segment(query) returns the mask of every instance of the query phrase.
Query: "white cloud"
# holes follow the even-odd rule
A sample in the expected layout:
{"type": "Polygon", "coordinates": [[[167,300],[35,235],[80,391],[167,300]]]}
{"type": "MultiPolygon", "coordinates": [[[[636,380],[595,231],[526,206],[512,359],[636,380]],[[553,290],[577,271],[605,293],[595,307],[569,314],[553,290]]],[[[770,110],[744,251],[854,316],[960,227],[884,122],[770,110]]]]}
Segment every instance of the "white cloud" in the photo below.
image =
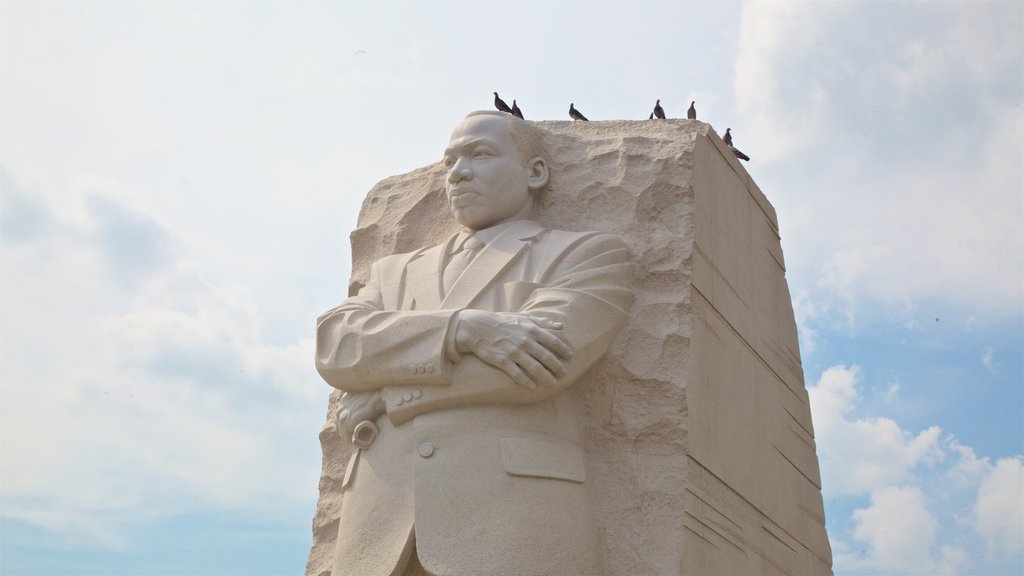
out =
{"type": "MultiPolygon", "coordinates": [[[[37,202],[35,207],[49,224],[22,229],[15,238],[5,232],[3,253],[4,303],[2,382],[2,492],[4,517],[25,521],[52,532],[54,539],[114,548],[131,546],[131,522],[203,510],[248,509],[277,515],[313,499],[320,462],[314,439],[321,424],[326,392],[312,366],[312,339],[276,345],[264,342],[262,316],[247,290],[206,279],[166,226],[114,194],[95,190],[90,196],[67,198],[68,209],[37,202]]],[[[4,189],[4,209],[11,202],[27,202],[22,193],[4,189]]]]}
{"type": "Polygon", "coordinates": [[[792,63],[791,54],[814,51],[819,42],[823,24],[819,21],[820,9],[810,11],[806,4],[775,2],[752,2],[745,5],[742,12],[734,84],[736,107],[751,141],[760,150],[757,161],[771,164],[820,143],[824,135],[824,124],[817,119],[825,108],[826,93],[815,82],[809,81],[793,100],[785,85],[792,63]],[[771,145],[760,145],[770,133],[771,145]]]}
{"type": "Polygon", "coordinates": [[[983,478],[991,473],[991,465],[987,458],[978,458],[973,449],[960,443],[954,438],[950,437],[946,442],[947,447],[956,457],[956,462],[946,473],[947,477],[956,488],[972,488],[978,486],[983,478]]]}
{"type": "Polygon", "coordinates": [[[949,434],[940,440],[941,430],[935,425],[914,436],[892,419],[854,415],[860,411],[861,368],[838,365],[827,369],[809,392],[821,465],[823,492],[827,501],[854,501],[870,494],[870,504],[854,511],[849,518],[851,529],[830,533],[837,570],[868,574],[919,573],[923,574],[998,573],[1013,571],[1024,545],[1024,457],[1000,458],[995,464],[949,434]]]}
{"type": "Polygon", "coordinates": [[[813,325],[814,320],[820,316],[824,311],[820,305],[816,303],[814,299],[805,294],[800,294],[793,297],[792,302],[797,329],[800,349],[805,356],[812,354],[817,347],[819,336],[818,330],[813,325]]]}
{"type": "Polygon", "coordinates": [[[941,432],[935,425],[915,435],[905,431],[893,420],[879,417],[849,418],[859,398],[858,384],[860,367],[835,366],[825,371],[816,385],[808,389],[814,420],[819,456],[822,462],[823,490],[826,495],[866,494],[876,487],[908,481],[915,465],[943,458],[943,452],[939,440],[941,432]]]}
{"type": "Polygon", "coordinates": [[[1020,458],[1004,458],[997,461],[990,474],[980,485],[976,504],[974,510],[977,530],[985,539],[991,551],[1018,557],[1024,548],[1024,461],[1020,458]]]}
{"type": "Polygon", "coordinates": [[[900,381],[892,381],[882,395],[886,400],[890,401],[896,398],[900,391],[902,387],[900,381]]]}
{"type": "Polygon", "coordinates": [[[990,371],[994,371],[994,351],[990,348],[986,348],[982,353],[980,361],[983,366],[990,371]]]}
{"type": "Polygon", "coordinates": [[[961,547],[952,545],[941,546],[940,555],[936,572],[941,576],[955,575],[961,572],[961,566],[965,565],[969,559],[967,551],[961,547]]]}
{"type": "Polygon", "coordinates": [[[732,127],[744,131],[744,151],[758,155],[759,183],[770,194],[783,220],[788,262],[796,292],[813,301],[812,327],[836,315],[852,326],[861,315],[883,320],[896,316],[914,329],[922,320],[909,316],[923,299],[951,302],[984,319],[1004,318],[1007,313],[1020,313],[1024,278],[1023,173],[1019,162],[1024,153],[1024,115],[1020,69],[1024,65],[1022,11],[1020,3],[957,3],[751,2],[743,6],[734,78],[737,118],[732,127]]]}
{"type": "Polygon", "coordinates": [[[863,562],[869,567],[885,572],[912,574],[933,574],[936,570],[936,563],[932,556],[938,524],[933,514],[929,511],[924,495],[919,488],[911,486],[893,486],[876,489],[872,492],[870,506],[865,509],[856,510],[853,514],[854,527],[853,538],[868,545],[870,552],[863,562]]]}

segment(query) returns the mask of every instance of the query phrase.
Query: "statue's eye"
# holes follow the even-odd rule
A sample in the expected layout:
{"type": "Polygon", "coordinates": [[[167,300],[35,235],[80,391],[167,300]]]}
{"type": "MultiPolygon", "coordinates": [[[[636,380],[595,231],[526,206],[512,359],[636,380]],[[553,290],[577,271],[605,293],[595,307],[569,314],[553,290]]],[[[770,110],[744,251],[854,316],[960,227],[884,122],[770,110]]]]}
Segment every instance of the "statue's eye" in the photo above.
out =
{"type": "Polygon", "coordinates": [[[475,158],[486,158],[491,157],[494,155],[491,150],[484,148],[479,148],[474,151],[473,156],[475,158]]]}

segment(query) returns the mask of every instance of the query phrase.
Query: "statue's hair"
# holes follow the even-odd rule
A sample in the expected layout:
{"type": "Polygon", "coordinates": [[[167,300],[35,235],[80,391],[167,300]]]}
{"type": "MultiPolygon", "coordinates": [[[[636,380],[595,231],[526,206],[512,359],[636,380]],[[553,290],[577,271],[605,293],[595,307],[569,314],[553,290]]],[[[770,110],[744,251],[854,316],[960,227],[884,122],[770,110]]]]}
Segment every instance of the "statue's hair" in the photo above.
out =
{"type": "Polygon", "coordinates": [[[509,132],[523,164],[534,158],[539,157],[546,159],[546,149],[544,141],[544,131],[532,123],[507,113],[498,111],[484,110],[469,113],[465,118],[484,115],[504,118],[508,123],[509,132]]]}

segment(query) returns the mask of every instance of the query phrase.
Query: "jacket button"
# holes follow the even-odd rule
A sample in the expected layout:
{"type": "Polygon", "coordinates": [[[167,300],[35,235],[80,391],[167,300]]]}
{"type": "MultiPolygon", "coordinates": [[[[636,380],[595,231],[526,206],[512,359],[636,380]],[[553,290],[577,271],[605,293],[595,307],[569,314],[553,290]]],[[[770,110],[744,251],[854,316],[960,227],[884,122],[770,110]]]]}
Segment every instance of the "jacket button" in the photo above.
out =
{"type": "Polygon", "coordinates": [[[422,392],[421,390],[417,389],[411,394],[413,394],[413,398],[417,399],[421,398],[423,393],[422,392]]]}
{"type": "Polygon", "coordinates": [[[413,400],[413,396],[411,393],[407,392],[403,394],[402,398],[403,398],[405,402],[410,402],[413,400]]]}
{"type": "Polygon", "coordinates": [[[424,458],[428,458],[432,456],[434,452],[434,447],[432,443],[428,442],[424,442],[418,446],[418,454],[424,458]]]}

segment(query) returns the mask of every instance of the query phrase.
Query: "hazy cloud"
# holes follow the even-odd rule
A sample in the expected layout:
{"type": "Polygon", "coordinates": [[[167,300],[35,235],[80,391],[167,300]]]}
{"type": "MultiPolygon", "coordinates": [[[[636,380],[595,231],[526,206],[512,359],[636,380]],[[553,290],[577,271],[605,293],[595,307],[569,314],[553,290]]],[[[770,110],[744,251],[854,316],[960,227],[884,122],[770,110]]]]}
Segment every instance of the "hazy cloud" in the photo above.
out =
{"type": "Polygon", "coordinates": [[[94,194],[84,200],[89,216],[95,221],[94,238],[95,245],[107,262],[111,273],[122,282],[129,283],[139,280],[150,273],[164,269],[170,257],[171,241],[167,230],[152,217],[130,209],[110,197],[94,194]]]}
{"type": "Polygon", "coordinates": [[[994,351],[988,347],[987,349],[983,350],[980,360],[982,365],[990,371],[994,372],[994,351]]]}
{"type": "Polygon", "coordinates": [[[1018,457],[999,459],[979,487],[977,501],[974,510],[977,530],[984,536],[991,552],[999,553],[1019,559],[1024,546],[1024,461],[1018,457]]]}
{"type": "Polygon", "coordinates": [[[57,234],[23,240],[16,254],[3,253],[5,318],[3,376],[3,514],[53,532],[53,538],[114,548],[130,545],[132,534],[126,527],[142,518],[169,517],[191,511],[244,507],[274,515],[308,499],[316,485],[319,453],[311,442],[321,423],[308,416],[322,412],[325,394],[311,365],[311,339],[280,345],[266,344],[261,334],[263,319],[245,290],[208,281],[181,252],[171,230],[110,194],[95,192],[80,199],[85,219],[56,219],[57,234]],[[146,281],[146,290],[133,289],[141,277],[146,281]]]}
{"type": "Polygon", "coordinates": [[[0,219],[0,237],[6,243],[26,241],[39,236],[48,232],[53,223],[53,218],[43,202],[29,195],[12,177],[7,169],[0,166],[0,219]]]}
{"type": "Polygon", "coordinates": [[[803,324],[815,327],[837,319],[851,324],[861,315],[883,320],[924,298],[947,301],[990,318],[1021,311],[1020,293],[1024,286],[1024,231],[1020,225],[1024,176],[1019,160],[1024,154],[1021,62],[1024,15],[1020,3],[891,3],[884,5],[850,2],[751,2],[743,6],[734,80],[738,118],[733,127],[744,131],[744,150],[758,153],[759,183],[774,194],[786,234],[787,259],[797,283],[795,293],[813,301],[803,324]]]}

